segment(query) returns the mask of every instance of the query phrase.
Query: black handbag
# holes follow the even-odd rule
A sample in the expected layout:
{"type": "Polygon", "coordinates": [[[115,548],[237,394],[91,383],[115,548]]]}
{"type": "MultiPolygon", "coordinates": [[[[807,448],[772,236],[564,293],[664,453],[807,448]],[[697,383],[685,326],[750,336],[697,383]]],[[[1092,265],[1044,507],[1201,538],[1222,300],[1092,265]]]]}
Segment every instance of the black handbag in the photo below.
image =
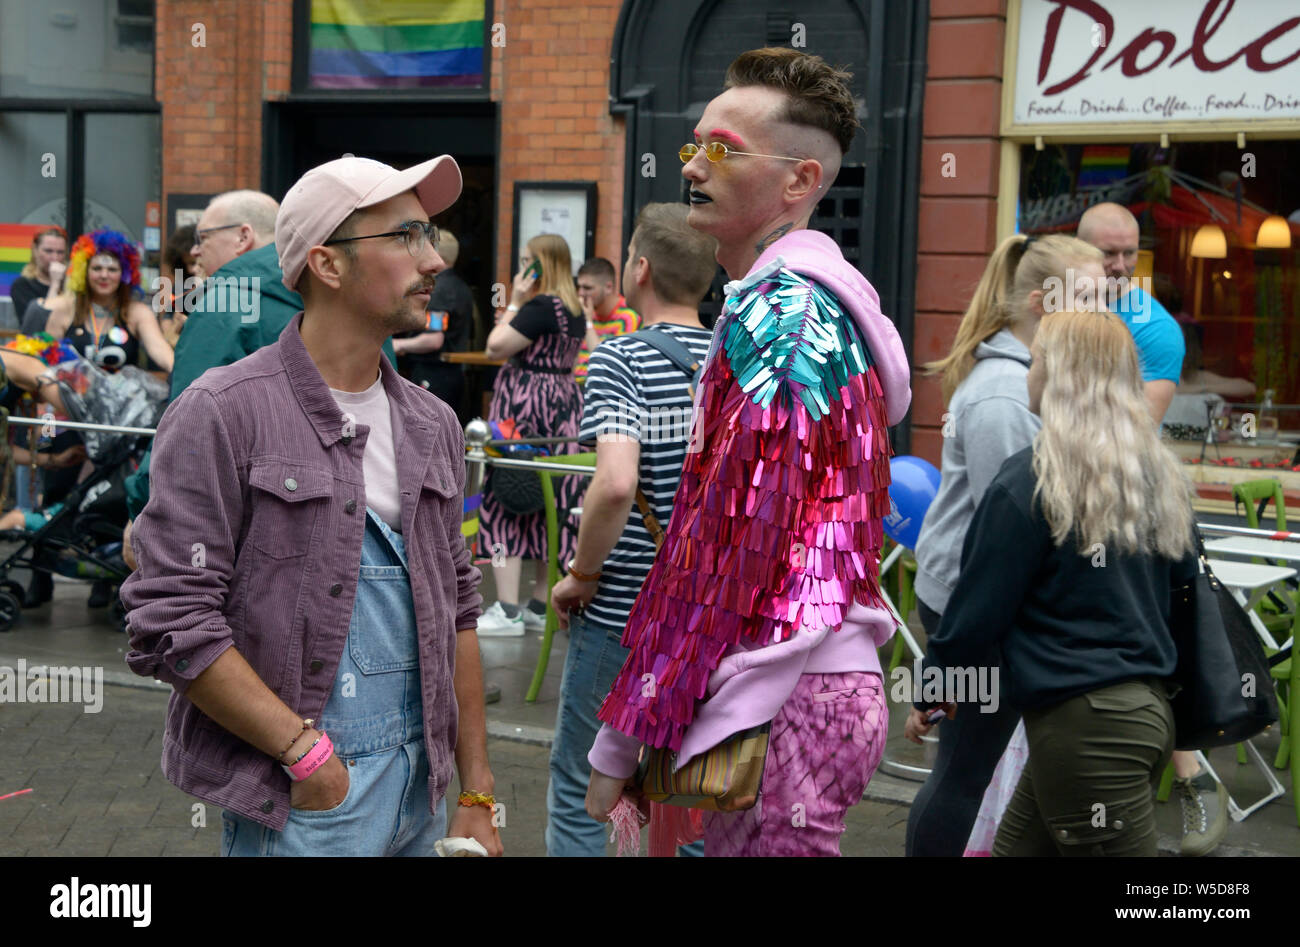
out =
{"type": "MultiPolygon", "coordinates": [[[[493,465],[488,480],[488,488],[503,511],[513,516],[527,516],[540,512],[544,507],[544,497],[539,474],[531,470],[509,467],[500,467],[493,465]]],[[[509,459],[533,459],[541,452],[522,446],[502,452],[509,459]]]]}
{"type": "Polygon", "coordinates": [[[1183,688],[1171,701],[1175,723],[1175,747],[1180,750],[1198,750],[1238,743],[1259,733],[1279,720],[1279,710],[1264,650],[1247,613],[1209,568],[1203,543],[1197,534],[1201,570],[1190,585],[1172,590],[1171,631],[1179,654],[1174,679],[1183,688]]]}

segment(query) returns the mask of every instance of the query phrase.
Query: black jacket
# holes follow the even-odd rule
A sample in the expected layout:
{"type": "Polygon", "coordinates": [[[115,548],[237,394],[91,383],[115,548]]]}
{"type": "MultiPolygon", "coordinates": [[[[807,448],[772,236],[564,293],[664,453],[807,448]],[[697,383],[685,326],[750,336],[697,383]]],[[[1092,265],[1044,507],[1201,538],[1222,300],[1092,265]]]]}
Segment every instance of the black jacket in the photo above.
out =
{"type": "MultiPolygon", "coordinates": [[[[967,668],[995,662],[1000,647],[1003,687],[1011,704],[1020,709],[1042,708],[1111,684],[1146,677],[1167,678],[1174,672],[1177,654],[1169,629],[1171,589],[1188,584],[1198,572],[1195,552],[1176,562],[1161,557],[1125,555],[1114,549],[1080,554],[1074,535],[1061,547],[1055,547],[1039,503],[1031,501],[1035,486],[1032,446],[1007,459],[977,508],[963,545],[960,578],[935,636],[929,641],[924,667],[967,668]]],[[[917,703],[923,709],[932,701],[917,703]]]]}

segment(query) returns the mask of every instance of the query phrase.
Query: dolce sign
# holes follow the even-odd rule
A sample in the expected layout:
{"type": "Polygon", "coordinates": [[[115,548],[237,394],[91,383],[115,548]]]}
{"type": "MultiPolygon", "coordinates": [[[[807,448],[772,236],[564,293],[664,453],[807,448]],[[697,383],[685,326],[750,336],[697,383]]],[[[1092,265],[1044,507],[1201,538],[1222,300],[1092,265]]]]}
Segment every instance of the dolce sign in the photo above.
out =
{"type": "Polygon", "coordinates": [[[1237,129],[1259,121],[1300,119],[1300,3],[1269,0],[1069,0],[1019,0],[1013,123],[1018,126],[1229,121],[1237,129]]]}

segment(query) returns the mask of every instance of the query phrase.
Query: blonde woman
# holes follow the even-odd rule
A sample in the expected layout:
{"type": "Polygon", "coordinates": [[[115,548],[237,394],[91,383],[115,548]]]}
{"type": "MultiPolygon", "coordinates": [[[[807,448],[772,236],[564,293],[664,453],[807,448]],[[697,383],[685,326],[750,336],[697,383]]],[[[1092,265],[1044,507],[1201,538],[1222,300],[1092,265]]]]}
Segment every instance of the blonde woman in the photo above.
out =
{"type": "MultiPolygon", "coordinates": [[[[489,412],[489,421],[513,420],[517,430],[527,437],[577,437],[582,411],[582,394],[572,375],[586,329],[566,241],[557,235],[538,235],[527,242],[514,283],[510,304],[496,315],[496,326],[486,341],[488,357],[511,359],[498,373],[489,412]]],[[[488,481],[480,514],[480,550],[492,557],[498,601],[484,611],[476,629],[481,636],[521,636],[527,629],[541,630],[545,619],[547,547],[544,512],[516,517],[502,508],[488,481]],[[536,560],[532,602],[520,608],[519,593],[523,558],[536,560]]],[[[559,508],[566,509],[578,504],[584,486],[579,477],[566,477],[556,481],[559,508]]],[[[562,530],[559,561],[563,567],[573,555],[574,536],[562,530]]],[[[577,442],[550,446],[551,453],[575,453],[577,442]]]]}
{"type": "MultiPolygon", "coordinates": [[[[1061,309],[1095,309],[1097,291],[1105,288],[1102,253],[1090,245],[1068,236],[1029,237],[1018,235],[1005,239],[992,256],[957,331],[950,355],[925,367],[939,376],[947,409],[940,489],[925,518],[916,548],[918,609],[928,637],[934,635],[958,579],[962,546],[972,515],[1004,460],[1030,444],[1040,424],[1028,405],[1025,381],[1030,362],[1029,348],[1044,314],[1061,309]]],[[[1002,700],[996,713],[969,714],[940,728],[937,760],[909,813],[906,854],[922,856],[962,856],[988,784],[1020,716],[1002,700]]]]}
{"type": "MultiPolygon", "coordinates": [[[[1143,390],[1136,349],[1124,323],[1110,313],[1070,312],[1045,319],[1035,339],[1027,385],[1029,405],[1043,420],[1033,444],[1007,460],[989,487],[973,518],[963,553],[961,575],[937,634],[927,643],[926,674],[980,665],[994,646],[1000,648],[1009,701],[1023,713],[1030,755],[992,846],[994,856],[1156,855],[1152,788],[1173,753],[1174,730],[1166,683],[1178,658],[1169,627],[1172,588],[1187,584],[1196,575],[1191,488],[1176,457],[1162,445],[1143,390]]],[[[912,711],[908,730],[925,732],[926,701],[912,711]]],[[[978,715],[978,708],[949,705],[945,709],[959,717],[978,715]]]]}

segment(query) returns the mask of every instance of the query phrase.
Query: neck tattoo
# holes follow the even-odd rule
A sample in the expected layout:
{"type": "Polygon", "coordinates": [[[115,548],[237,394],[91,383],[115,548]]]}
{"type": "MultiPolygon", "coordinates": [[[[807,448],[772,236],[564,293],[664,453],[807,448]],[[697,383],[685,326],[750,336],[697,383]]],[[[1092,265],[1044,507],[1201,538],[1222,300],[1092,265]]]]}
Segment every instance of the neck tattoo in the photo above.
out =
{"type": "Polygon", "coordinates": [[[761,255],[766,249],[792,229],[794,223],[787,223],[775,229],[762,238],[755,246],[756,251],[761,255]]]}

